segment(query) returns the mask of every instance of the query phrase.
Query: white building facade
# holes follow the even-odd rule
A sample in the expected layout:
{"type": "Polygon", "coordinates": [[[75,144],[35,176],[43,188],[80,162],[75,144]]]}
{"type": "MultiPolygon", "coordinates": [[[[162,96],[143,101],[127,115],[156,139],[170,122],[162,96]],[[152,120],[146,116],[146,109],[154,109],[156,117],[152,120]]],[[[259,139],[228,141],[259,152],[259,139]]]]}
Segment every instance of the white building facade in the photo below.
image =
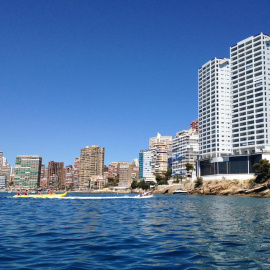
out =
{"type": "Polygon", "coordinates": [[[208,158],[219,157],[223,155],[230,154],[232,153],[231,144],[231,110],[230,106],[231,102],[230,89],[230,59],[222,59],[214,58],[213,60],[209,61],[199,69],[199,142],[200,146],[199,153],[201,159],[208,158]]]}
{"type": "Polygon", "coordinates": [[[234,154],[250,154],[266,152],[270,152],[270,78],[270,36],[262,33],[258,35],[250,37],[242,41],[231,47],[230,51],[231,55],[231,72],[232,78],[231,82],[232,98],[232,124],[233,150],[234,154]]]}
{"type": "MultiPolygon", "coordinates": [[[[191,129],[189,130],[184,130],[177,133],[173,141],[172,158],[172,174],[173,176],[182,175],[186,175],[187,173],[186,168],[186,164],[188,163],[193,165],[195,170],[196,166],[196,163],[197,157],[199,153],[199,144],[198,142],[199,136],[195,129],[191,129]]],[[[191,175],[193,180],[195,177],[195,171],[191,172],[189,172],[191,175]]]]}

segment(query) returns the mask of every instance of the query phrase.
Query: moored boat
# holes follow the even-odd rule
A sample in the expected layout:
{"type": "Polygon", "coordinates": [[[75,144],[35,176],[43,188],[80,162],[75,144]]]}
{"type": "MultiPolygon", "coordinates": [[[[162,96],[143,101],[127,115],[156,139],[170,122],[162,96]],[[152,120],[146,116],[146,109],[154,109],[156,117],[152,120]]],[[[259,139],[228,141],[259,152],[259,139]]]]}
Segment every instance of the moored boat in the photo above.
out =
{"type": "Polygon", "coordinates": [[[177,189],[172,193],[175,194],[184,194],[182,195],[187,194],[187,191],[183,190],[179,188],[177,189]]]}
{"type": "Polygon", "coordinates": [[[33,198],[54,198],[65,197],[67,193],[66,191],[65,193],[59,194],[36,194],[32,195],[34,194],[24,195],[16,195],[12,197],[19,198],[30,198],[28,197],[33,198]]]}

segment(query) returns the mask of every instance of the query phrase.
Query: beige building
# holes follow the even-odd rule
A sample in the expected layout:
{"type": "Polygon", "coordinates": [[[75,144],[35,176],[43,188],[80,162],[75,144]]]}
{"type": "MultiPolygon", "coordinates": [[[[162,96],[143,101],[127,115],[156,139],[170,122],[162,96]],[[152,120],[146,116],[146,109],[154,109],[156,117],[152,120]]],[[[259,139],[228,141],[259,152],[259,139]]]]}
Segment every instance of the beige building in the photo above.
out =
{"type": "Polygon", "coordinates": [[[104,160],[105,148],[100,147],[97,145],[94,145],[90,146],[85,146],[87,147],[81,149],[80,163],[79,180],[79,187],[84,189],[85,188],[90,188],[91,177],[94,176],[103,176],[104,164],[104,160]]]}
{"type": "Polygon", "coordinates": [[[157,174],[165,174],[168,169],[168,158],[173,156],[172,155],[172,150],[173,136],[162,136],[158,132],[157,137],[149,138],[149,147],[152,154],[152,160],[151,165],[152,169],[152,173],[156,175],[157,174]]]}
{"type": "Polygon", "coordinates": [[[130,187],[132,182],[132,173],[133,165],[128,162],[118,162],[117,170],[119,177],[119,182],[118,186],[121,187],[130,187]]]}

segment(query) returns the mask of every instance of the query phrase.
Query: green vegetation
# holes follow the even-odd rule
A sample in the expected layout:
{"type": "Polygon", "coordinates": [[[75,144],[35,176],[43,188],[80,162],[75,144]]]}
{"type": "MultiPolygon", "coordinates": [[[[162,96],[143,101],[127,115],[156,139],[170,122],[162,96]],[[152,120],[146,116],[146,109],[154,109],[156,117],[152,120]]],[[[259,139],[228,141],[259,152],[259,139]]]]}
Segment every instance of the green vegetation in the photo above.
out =
{"type": "Polygon", "coordinates": [[[158,185],[166,185],[168,184],[168,180],[171,178],[172,174],[172,169],[170,169],[164,174],[166,175],[162,176],[159,174],[156,175],[156,181],[158,185]]]}
{"type": "Polygon", "coordinates": [[[174,179],[173,183],[180,183],[181,182],[182,184],[183,177],[184,179],[183,175],[178,175],[174,176],[175,181],[174,179]]]}
{"type": "Polygon", "coordinates": [[[195,184],[195,186],[193,187],[197,188],[202,186],[203,184],[203,178],[201,177],[197,177],[196,181],[194,182],[195,184]]]}
{"type": "Polygon", "coordinates": [[[158,185],[164,185],[168,184],[168,183],[165,177],[160,176],[162,175],[157,174],[156,177],[156,181],[158,185]]]}
{"type": "Polygon", "coordinates": [[[138,182],[135,180],[134,179],[131,185],[131,188],[134,189],[139,188],[144,190],[148,190],[150,188],[150,184],[147,184],[144,180],[139,182],[138,182]]]}
{"type": "Polygon", "coordinates": [[[172,174],[172,168],[168,170],[165,174],[165,178],[167,181],[171,178],[172,174]]]}
{"type": "Polygon", "coordinates": [[[267,181],[270,177],[270,164],[268,160],[266,159],[261,159],[259,162],[254,164],[253,166],[255,173],[256,176],[255,183],[263,183],[267,181]]]}
{"type": "Polygon", "coordinates": [[[254,187],[256,184],[254,180],[252,179],[250,180],[249,180],[248,184],[249,182],[249,188],[254,188],[254,187]]]}
{"type": "Polygon", "coordinates": [[[111,177],[109,177],[108,179],[108,183],[104,186],[107,187],[114,186],[118,186],[119,181],[119,177],[116,177],[115,179],[111,177]]]}
{"type": "Polygon", "coordinates": [[[193,165],[189,163],[187,163],[185,164],[187,173],[189,175],[191,171],[195,170],[193,165]]]}

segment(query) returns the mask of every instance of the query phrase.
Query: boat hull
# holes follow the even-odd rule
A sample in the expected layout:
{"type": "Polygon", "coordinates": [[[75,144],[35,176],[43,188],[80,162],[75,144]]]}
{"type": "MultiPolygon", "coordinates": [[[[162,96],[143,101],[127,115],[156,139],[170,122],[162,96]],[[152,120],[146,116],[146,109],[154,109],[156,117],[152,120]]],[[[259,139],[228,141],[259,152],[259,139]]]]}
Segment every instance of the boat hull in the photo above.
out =
{"type": "Polygon", "coordinates": [[[16,195],[12,197],[19,198],[54,198],[65,197],[67,193],[66,191],[65,193],[59,194],[40,194],[30,195],[32,194],[28,195],[16,195]]]}

